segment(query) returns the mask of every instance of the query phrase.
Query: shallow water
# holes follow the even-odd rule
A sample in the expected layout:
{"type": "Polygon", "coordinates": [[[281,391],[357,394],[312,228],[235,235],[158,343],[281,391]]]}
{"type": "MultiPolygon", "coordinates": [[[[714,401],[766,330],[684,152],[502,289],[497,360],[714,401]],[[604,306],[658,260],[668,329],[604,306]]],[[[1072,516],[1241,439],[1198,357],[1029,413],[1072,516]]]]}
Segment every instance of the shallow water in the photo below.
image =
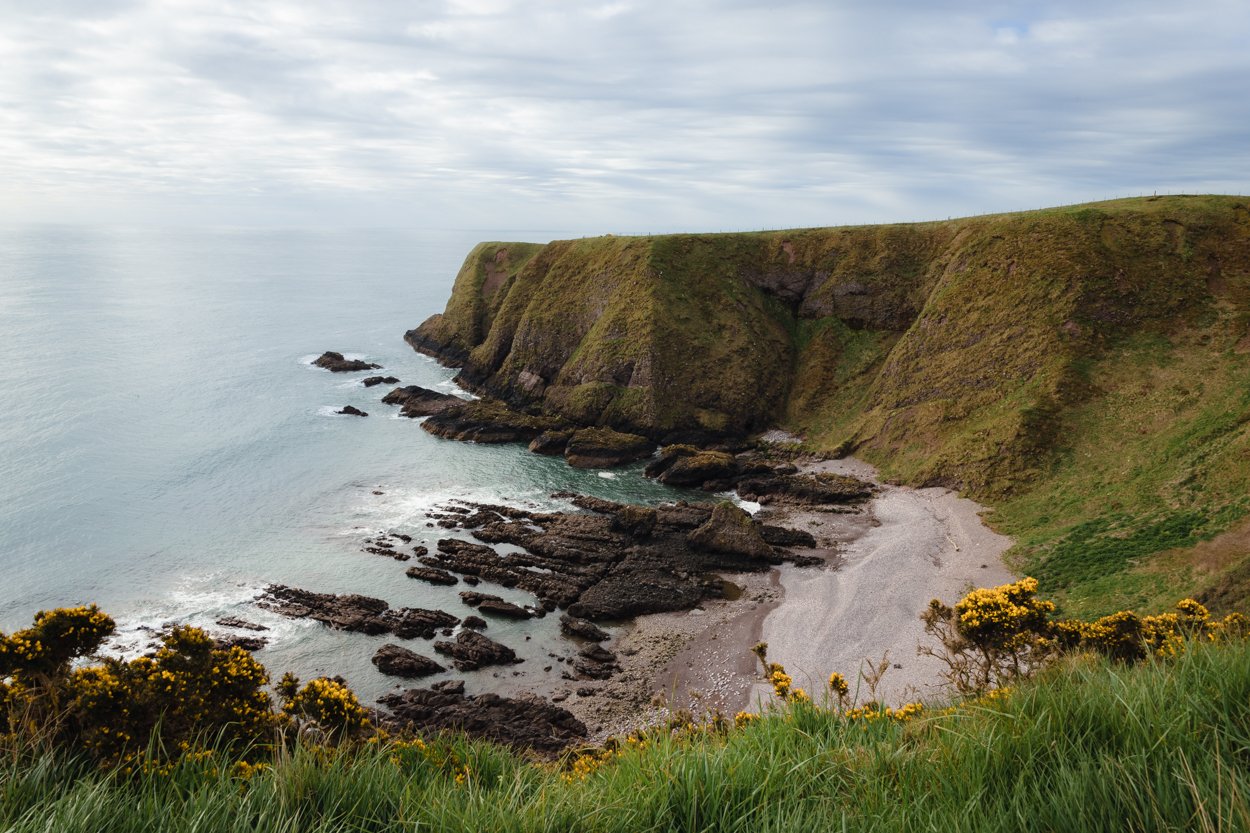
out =
{"type": "MultiPolygon", "coordinates": [[[[401,334],[444,306],[461,259],[482,238],[546,241],[560,232],[468,232],[171,230],[40,227],[0,231],[0,629],[24,627],[38,609],[94,601],[120,621],[122,644],[137,650],[151,641],[150,630],[175,621],[209,625],[222,615],[236,615],[270,626],[271,646],[257,654],[273,673],[342,674],[367,698],[396,685],[372,669],[369,659],[385,638],[334,632],[314,622],[290,620],[255,608],[251,600],[271,581],[323,592],[357,592],[384,598],[394,606],[439,607],[464,616],[455,588],[437,588],[404,577],[406,564],[360,551],[362,539],[379,531],[405,532],[431,549],[442,531],[427,527],[426,512],[452,498],[556,507],[549,494],[568,489],[612,499],[654,503],[675,494],[642,478],[640,466],[613,472],[580,471],[517,446],[480,446],[438,440],[379,401],[390,385],[366,389],[357,381],[368,374],[332,374],[307,363],[327,348],[367,358],[404,383],[452,389],[451,372],[408,348],[401,334]],[[369,412],[367,419],[332,414],[347,403],[369,412]]],[[[542,683],[549,650],[567,653],[550,618],[519,623],[491,622],[488,634],[516,648],[528,661],[505,671],[477,673],[475,687],[505,690],[542,683]]],[[[483,586],[513,600],[533,602],[522,593],[483,586]]],[[[407,646],[429,655],[429,643],[414,639],[407,646]]]]}

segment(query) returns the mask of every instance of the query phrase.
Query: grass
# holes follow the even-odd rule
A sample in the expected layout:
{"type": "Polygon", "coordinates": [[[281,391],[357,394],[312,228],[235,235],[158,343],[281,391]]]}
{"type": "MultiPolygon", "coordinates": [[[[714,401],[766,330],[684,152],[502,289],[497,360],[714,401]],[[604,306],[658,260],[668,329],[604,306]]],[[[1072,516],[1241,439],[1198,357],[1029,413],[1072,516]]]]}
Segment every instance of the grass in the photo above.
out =
{"type": "Polygon", "coordinates": [[[451,770],[419,760],[394,763],[384,748],[344,754],[303,745],[248,781],[232,775],[226,760],[185,761],[167,775],[117,777],[48,751],[31,751],[0,764],[0,827],[7,831],[413,831],[639,831],[948,830],[953,831],[1250,830],[1250,645],[1198,646],[1175,660],[1125,667],[1086,657],[1066,661],[1004,699],[968,703],[948,713],[931,713],[905,724],[856,722],[818,708],[798,705],[723,736],[702,734],[629,751],[581,779],[492,746],[455,739],[450,750],[472,773],[460,784],[451,770]]]}

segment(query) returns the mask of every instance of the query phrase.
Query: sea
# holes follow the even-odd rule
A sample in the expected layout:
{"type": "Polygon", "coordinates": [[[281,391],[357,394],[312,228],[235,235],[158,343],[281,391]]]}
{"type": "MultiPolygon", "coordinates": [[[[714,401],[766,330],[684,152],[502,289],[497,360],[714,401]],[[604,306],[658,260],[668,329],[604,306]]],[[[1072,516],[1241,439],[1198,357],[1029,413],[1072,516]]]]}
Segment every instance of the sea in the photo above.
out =
{"type": "MultiPolygon", "coordinates": [[[[566,490],[640,504],[672,500],[675,493],[644,478],[641,464],[611,471],[579,470],[516,445],[481,445],[437,439],[379,400],[392,386],[363,387],[365,373],[335,374],[310,364],[326,349],[377,363],[402,382],[455,393],[454,372],[411,350],[402,334],[444,307],[462,259],[481,240],[545,241],[567,235],[558,231],[515,231],[194,229],[34,226],[0,228],[0,630],[25,627],[39,610],[95,602],[119,623],[108,650],[128,657],[150,650],[161,629],[185,623],[228,634],[216,621],[232,615],[264,626],[268,645],[256,653],[272,674],[341,675],[366,702],[407,683],[383,676],[369,662],[377,648],[394,638],[340,632],[310,620],[289,619],[256,606],[256,596],[271,582],[327,593],[362,593],[401,606],[439,608],[465,617],[457,587],[436,587],[405,577],[406,563],[362,551],[366,537],[398,532],[433,550],[437,539],[455,534],[432,525],[429,513],[457,499],[551,509],[572,508],[551,494],[566,490]],[[334,413],[348,403],[370,414],[365,418],[334,413]]],[[[516,649],[524,663],[466,674],[472,691],[548,690],[558,679],[570,647],[559,638],[555,615],[521,622],[492,621],[486,634],[516,649]]],[[[520,603],[535,601],[523,592],[485,585],[480,588],[520,603]]],[[[434,658],[429,642],[398,642],[434,658]]]]}

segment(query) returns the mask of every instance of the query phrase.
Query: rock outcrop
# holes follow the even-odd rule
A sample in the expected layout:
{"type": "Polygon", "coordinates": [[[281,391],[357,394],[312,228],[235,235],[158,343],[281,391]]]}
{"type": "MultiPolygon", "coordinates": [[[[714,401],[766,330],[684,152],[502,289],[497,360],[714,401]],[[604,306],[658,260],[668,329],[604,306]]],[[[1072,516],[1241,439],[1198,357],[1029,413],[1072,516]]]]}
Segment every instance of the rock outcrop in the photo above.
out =
{"type": "Polygon", "coordinates": [[[378,649],[371,660],[381,673],[404,678],[418,678],[442,672],[447,670],[435,661],[398,645],[388,644],[378,649]]]}
{"type": "Polygon", "coordinates": [[[463,404],[465,400],[450,394],[445,394],[415,385],[411,385],[394,389],[381,398],[384,404],[397,405],[401,406],[401,415],[413,418],[433,415],[458,404],[463,404]]]}
{"type": "Polygon", "coordinates": [[[516,663],[521,661],[512,649],[485,636],[475,630],[461,629],[454,640],[434,642],[434,651],[451,657],[456,668],[461,671],[468,671],[491,665],[516,663]]]}
{"type": "Polygon", "coordinates": [[[356,408],[355,406],[347,405],[334,413],[341,415],[350,415],[362,417],[367,417],[368,413],[356,408]]]}
{"type": "Polygon", "coordinates": [[[532,750],[550,756],[587,737],[586,727],[568,711],[537,697],[507,698],[492,694],[465,696],[463,681],[448,681],[426,689],[412,689],[383,697],[378,701],[390,710],[395,725],[427,734],[448,730],[464,732],[470,736],[506,745],[519,750],[532,750]]]}
{"type": "Polygon", "coordinates": [[[439,630],[460,624],[459,618],[443,611],[414,608],[391,608],[385,600],[354,594],[324,594],[276,584],[267,587],[258,600],[259,606],[293,618],[310,618],[337,629],[374,635],[388,633],[404,639],[419,637],[432,639],[439,630]]]}
{"type": "Polygon", "coordinates": [[[366,362],[362,360],[346,359],[340,352],[328,351],[313,361],[313,365],[334,372],[354,372],[373,369],[380,369],[381,365],[366,362]]]}

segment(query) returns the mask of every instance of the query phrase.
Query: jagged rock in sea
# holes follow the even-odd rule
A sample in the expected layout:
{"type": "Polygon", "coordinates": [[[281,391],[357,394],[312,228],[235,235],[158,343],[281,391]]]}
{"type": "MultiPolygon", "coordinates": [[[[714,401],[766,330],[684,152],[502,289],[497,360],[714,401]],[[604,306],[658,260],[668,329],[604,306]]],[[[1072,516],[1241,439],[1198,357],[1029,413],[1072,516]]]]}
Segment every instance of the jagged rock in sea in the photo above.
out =
{"type": "Polygon", "coordinates": [[[461,671],[468,671],[491,665],[516,663],[521,662],[512,649],[476,631],[461,629],[454,640],[434,642],[435,651],[452,657],[454,666],[461,671]]]}
{"type": "Polygon", "coordinates": [[[367,417],[368,413],[360,410],[350,405],[348,405],[335,412],[340,415],[352,415],[362,417],[367,417]]]}
{"type": "Polygon", "coordinates": [[[363,386],[367,388],[382,384],[398,384],[400,380],[396,377],[390,376],[379,376],[366,377],[362,382],[363,386]]]}
{"type": "Polygon", "coordinates": [[[415,385],[409,385],[391,390],[380,400],[385,404],[401,406],[401,415],[412,418],[427,416],[438,413],[450,407],[467,401],[456,396],[435,391],[415,385]]]}
{"type": "Polygon", "coordinates": [[[267,586],[258,601],[258,606],[294,618],[310,618],[337,629],[374,635],[388,632],[404,639],[419,637],[432,639],[438,630],[460,624],[459,618],[443,611],[414,608],[391,609],[385,600],[354,594],[322,594],[278,584],[267,586]]]}
{"type": "Polygon", "coordinates": [[[332,351],[327,351],[313,361],[313,365],[326,369],[332,372],[354,372],[373,369],[380,369],[381,365],[354,359],[348,360],[340,353],[332,351]]]}
{"type": "Polygon", "coordinates": [[[407,678],[418,678],[447,670],[435,661],[398,645],[388,644],[378,649],[372,658],[372,663],[383,674],[407,678]]]}

